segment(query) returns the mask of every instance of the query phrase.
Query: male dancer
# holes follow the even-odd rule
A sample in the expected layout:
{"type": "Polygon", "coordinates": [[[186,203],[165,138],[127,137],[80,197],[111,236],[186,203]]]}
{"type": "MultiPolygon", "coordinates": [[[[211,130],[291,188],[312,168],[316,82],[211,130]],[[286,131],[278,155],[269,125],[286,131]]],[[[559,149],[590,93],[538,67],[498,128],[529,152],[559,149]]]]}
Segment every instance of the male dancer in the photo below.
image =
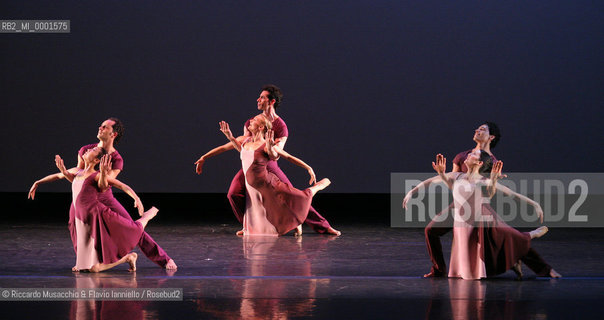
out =
{"type": "MultiPolygon", "coordinates": [[[[98,130],[97,138],[100,139],[98,143],[86,145],[79,149],[78,154],[78,161],[77,168],[84,169],[84,161],[82,157],[87,150],[98,146],[106,150],[111,157],[112,169],[109,173],[109,177],[116,178],[123,168],[123,159],[114,146],[122,138],[124,131],[123,123],[117,118],[109,118],[102,123],[98,130]]],[[[177,265],[155,241],[144,231],[138,244],[140,249],[148,258],[162,267],[171,270],[177,269],[177,265]]],[[[130,215],[114,197],[110,188],[99,196],[99,201],[127,219],[132,219],[130,215]]],[[[56,173],[45,177],[35,182],[32,186],[27,197],[33,200],[37,189],[40,184],[51,182],[64,178],[63,173],[56,173]]],[[[77,237],[75,227],[75,210],[72,203],[70,210],[70,215],[68,225],[74,248],[76,251],[77,237]]]]}
{"type": "MultiPolygon", "coordinates": [[[[258,110],[261,110],[263,115],[272,122],[275,140],[275,144],[283,149],[288,136],[288,129],[283,119],[276,114],[276,109],[280,106],[283,96],[280,89],[273,85],[267,85],[262,88],[257,104],[258,110]]],[[[237,219],[242,223],[245,210],[245,202],[246,196],[244,172],[241,168],[232,180],[227,196],[233,211],[237,219]]],[[[327,220],[323,217],[311,206],[309,213],[305,221],[306,224],[313,228],[316,232],[340,235],[341,232],[331,227],[327,220]]],[[[217,147],[211,150],[198,159],[195,163],[197,173],[201,174],[203,165],[206,159],[217,155],[234,148],[231,142],[217,147]]],[[[291,186],[291,182],[278,166],[276,161],[270,161],[267,167],[268,171],[273,173],[283,182],[291,186]]],[[[244,135],[237,138],[239,140],[244,138],[251,137],[251,133],[247,130],[251,118],[244,124],[244,135]]],[[[241,229],[237,234],[243,234],[241,229]]]]}

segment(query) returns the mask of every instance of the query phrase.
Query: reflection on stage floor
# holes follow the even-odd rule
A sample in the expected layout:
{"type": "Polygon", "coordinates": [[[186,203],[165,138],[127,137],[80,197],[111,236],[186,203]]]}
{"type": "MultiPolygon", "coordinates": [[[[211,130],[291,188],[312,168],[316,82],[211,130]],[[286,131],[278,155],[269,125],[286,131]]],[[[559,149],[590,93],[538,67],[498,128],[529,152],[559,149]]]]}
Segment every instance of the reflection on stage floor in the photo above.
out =
{"type": "MultiPolygon", "coordinates": [[[[147,230],[179,265],[178,271],[166,271],[153,264],[139,251],[138,271],[129,273],[126,264],[100,274],[72,273],[70,269],[75,259],[66,227],[62,225],[6,224],[0,226],[1,288],[75,288],[82,291],[91,288],[183,288],[183,301],[116,301],[108,300],[22,301],[0,302],[2,318],[139,319],[166,318],[250,319],[351,318],[384,319],[416,318],[437,319],[560,319],[571,317],[599,317],[599,303],[604,297],[604,233],[596,229],[554,229],[532,245],[565,277],[557,280],[536,277],[525,267],[525,280],[516,282],[511,271],[493,279],[478,281],[440,278],[422,280],[421,275],[429,270],[430,263],[426,253],[422,229],[397,229],[376,225],[371,226],[353,225],[341,227],[344,235],[337,237],[316,234],[309,230],[301,237],[234,236],[236,225],[186,225],[150,226],[147,230]]],[[[443,237],[443,248],[450,248],[451,235],[443,237]]]]}

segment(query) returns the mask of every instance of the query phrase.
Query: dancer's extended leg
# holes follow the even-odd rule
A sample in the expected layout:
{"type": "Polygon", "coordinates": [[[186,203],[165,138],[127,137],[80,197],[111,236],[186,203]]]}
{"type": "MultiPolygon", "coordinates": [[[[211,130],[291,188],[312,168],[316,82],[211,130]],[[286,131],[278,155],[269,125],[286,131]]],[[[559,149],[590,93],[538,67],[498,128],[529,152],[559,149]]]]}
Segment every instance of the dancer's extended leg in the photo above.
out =
{"type": "MultiPolygon", "coordinates": [[[[323,234],[324,233],[336,235],[341,235],[341,232],[333,228],[325,218],[320,214],[311,206],[308,214],[304,223],[312,228],[315,232],[323,234]]],[[[276,161],[269,161],[267,168],[268,171],[274,174],[283,182],[291,186],[293,186],[287,177],[278,166],[276,161]]]]}
{"type": "Polygon", "coordinates": [[[444,210],[434,217],[425,229],[425,239],[428,252],[433,265],[430,272],[424,275],[424,277],[439,277],[446,276],[446,265],[443,254],[440,238],[442,236],[453,229],[453,221],[451,208],[452,209],[455,204],[451,204],[448,208],[444,210]]]}
{"type": "Polygon", "coordinates": [[[144,229],[149,221],[154,218],[159,210],[155,207],[152,207],[152,208],[144,212],[141,218],[137,220],[136,221],[140,223],[144,229]]]}

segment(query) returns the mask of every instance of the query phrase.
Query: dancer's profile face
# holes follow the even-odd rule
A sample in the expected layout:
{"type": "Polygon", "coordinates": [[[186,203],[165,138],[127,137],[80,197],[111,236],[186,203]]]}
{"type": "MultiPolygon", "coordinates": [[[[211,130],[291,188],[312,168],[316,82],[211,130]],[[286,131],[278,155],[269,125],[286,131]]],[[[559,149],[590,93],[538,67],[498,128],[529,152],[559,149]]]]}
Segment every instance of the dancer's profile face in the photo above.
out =
{"type": "Polygon", "coordinates": [[[263,110],[261,111],[267,110],[269,105],[270,105],[269,92],[267,91],[262,91],[260,94],[260,95],[257,100],[257,104],[258,110],[263,110]]]}
{"type": "Polygon", "coordinates": [[[101,140],[107,140],[111,138],[113,134],[114,136],[113,126],[116,122],[112,120],[106,120],[99,126],[98,131],[97,138],[101,140]]]}
{"type": "Polygon", "coordinates": [[[475,131],[473,140],[477,142],[485,142],[489,141],[490,137],[490,134],[488,126],[486,124],[482,124],[484,125],[479,126],[475,131]]]}

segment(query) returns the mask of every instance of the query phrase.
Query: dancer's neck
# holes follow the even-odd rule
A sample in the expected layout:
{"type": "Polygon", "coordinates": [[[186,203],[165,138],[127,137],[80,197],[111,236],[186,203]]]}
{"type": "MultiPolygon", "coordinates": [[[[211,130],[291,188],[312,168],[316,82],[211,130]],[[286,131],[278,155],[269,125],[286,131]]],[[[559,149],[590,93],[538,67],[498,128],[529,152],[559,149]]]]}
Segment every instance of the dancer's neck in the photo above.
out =
{"type": "Polygon", "coordinates": [[[90,173],[92,173],[96,171],[95,169],[96,163],[85,163],[85,167],[83,171],[84,174],[86,175],[90,173]]]}
{"type": "Polygon", "coordinates": [[[478,180],[482,179],[482,175],[479,173],[480,167],[481,166],[475,166],[472,168],[468,168],[468,172],[466,174],[467,179],[470,180],[478,180]]]}
{"type": "Polygon", "coordinates": [[[263,111],[263,115],[270,121],[272,122],[273,121],[279,117],[276,113],[275,109],[273,106],[269,106],[266,110],[263,111]]]}
{"type": "Polygon", "coordinates": [[[110,154],[116,151],[116,150],[114,147],[114,143],[113,139],[111,140],[99,140],[99,143],[96,145],[106,150],[108,155],[109,154],[110,154]]]}
{"type": "Polygon", "coordinates": [[[486,141],[488,142],[477,142],[476,147],[475,146],[474,150],[482,150],[486,151],[489,155],[493,155],[492,154],[490,150],[490,141],[486,141]]]}
{"type": "Polygon", "coordinates": [[[252,141],[255,142],[259,142],[257,141],[264,142],[264,133],[260,131],[253,135],[252,141]]]}

